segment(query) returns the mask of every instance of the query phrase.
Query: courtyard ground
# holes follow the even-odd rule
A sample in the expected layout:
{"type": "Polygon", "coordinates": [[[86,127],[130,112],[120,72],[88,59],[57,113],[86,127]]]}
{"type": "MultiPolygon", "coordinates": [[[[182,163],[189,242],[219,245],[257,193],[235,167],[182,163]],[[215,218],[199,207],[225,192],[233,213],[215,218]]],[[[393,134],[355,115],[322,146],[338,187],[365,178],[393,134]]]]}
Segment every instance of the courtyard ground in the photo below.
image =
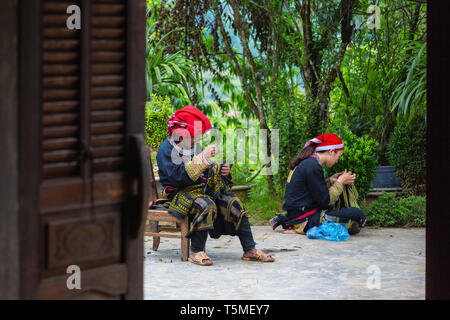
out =
{"type": "Polygon", "coordinates": [[[249,262],[241,260],[242,250],[237,237],[223,236],[218,239],[207,238],[206,252],[215,264],[211,266],[200,266],[181,261],[179,239],[161,238],[161,243],[158,251],[153,251],[151,238],[145,237],[144,266],[145,270],[144,289],[144,298],[152,300],[204,299],[237,300],[293,300],[310,299],[314,300],[355,299],[425,299],[425,228],[365,228],[357,235],[352,236],[346,241],[340,242],[312,239],[296,234],[285,235],[279,230],[274,231],[268,226],[254,226],[252,228],[257,247],[275,256],[276,261],[272,263],[249,262]]]}

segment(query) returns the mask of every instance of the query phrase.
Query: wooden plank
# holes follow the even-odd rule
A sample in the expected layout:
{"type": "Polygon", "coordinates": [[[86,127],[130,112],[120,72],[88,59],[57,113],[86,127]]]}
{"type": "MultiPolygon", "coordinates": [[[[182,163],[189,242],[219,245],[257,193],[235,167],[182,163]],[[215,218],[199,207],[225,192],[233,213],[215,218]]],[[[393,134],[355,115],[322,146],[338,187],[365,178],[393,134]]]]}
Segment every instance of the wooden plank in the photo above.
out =
{"type": "Polygon", "coordinates": [[[94,87],[92,90],[92,98],[95,99],[108,99],[119,98],[124,96],[125,88],[120,86],[113,86],[109,87],[94,87]]]}
{"type": "Polygon", "coordinates": [[[78,64],[75,64],[71,65],[67,64],[65,65],[44,65],[43,68],[43,75],[46,76],[65,76],[70,75],[77,74],[79,70],[79,68],[78,64]]]}
{"type": "Polygon", "coordinates": [[[44,77],[43,82],[44,89],[45,88],[69,88],[78,87],[79,81],[79,77],[77,76],[59,76],[55,77],[44,77]]]}
{"type": "Polygon", "coordinates": [[[46,164],[43,164],[42,169],[42,177],[45,179],[49,179],[59,177],[65,177],[74,176],[79,174],[79,169],[78,162],[76,161],[72,161],[70,162],[62,162],[46,164]]]}
{"type": "Polygon", "coordinates": [[[182,223],[183,219],[174,216],[167,211],[154,209],[149,209],[148,212],[148,216],[147,216],[149,221],[158,221],[175,222],[182,223]]]}
{"type": "Polygon", "coordinates": [[[78,98],[79,96],[79,91],[76,89],[44,89],[43,92],[43,99],[47,101],[64,100],[73,100],[78,98]]]}
{"type": "Polygon", "coordinates": [[[176,238],[181,238],[181,235],[177,234],[165,233],[158,233],[148,232],[144,232],[144,236],[153,237],[159,237],[176,238]]]}
{"type": "Polygon", "coordinates": [[[67,126],[60,126],[48,127],[44,127],[42,132],[44,140],[45,139],[60,138],[73,137],[78,135],[79,127],[75,125],[71,125],[67,126]]]}
{"type": "MultiPolygon", "coordinates": [[[[96,39],[121,39],[125,36],[125,32],[124,28],[94,28],[92,31],[93,38],[96,39]]],[[[49,30],[45,35],[49,37],[55,34],[59,34],[59,36],[63,36],[63,33],[59,30],[49,30]]]]}
{"type": "Polygon", "coordinates": [[[74,38],[74,37],[79,30],[76,29],[72,30],[68,29],[65,25],[64,27],[47,27],[43,29],[43,35],[45,39],[69,39],[74,38]]]}
{"type": "Polygon", "coordinates": [[[115,121],[117,122],[108,122],[92,123],[91,126],[91,132],[93,135],[112,134],[118,133],[122,133],[124,129],[124,122],[120,121],[115,121]]]}
{"type": "Polygon", "coordinates": [[[51,139],[45,139],[42,144],[42,149],[45,151],[57,150],[66,149],[73,149],[77,148],[79,142],[77,138],[71,138],[73,137],[69,138],[51,139]]]}
{"type": "Polygon", "coordinates": [[[122,63],[124,59],[125,55],[125,53],[124,52],[116,51],[94,51],[92,54],[94,64],[95,63],[122,63]]]}
{"type": "Polygon", "coordinates": [[[93,86],[121,86],[124,84],[125,78],[124,76],[119,74],[120,75],[112,75],[96,76],[92,77],[92,81],[91,82],[93,86]]]}
{"type": "Polygon", "coordinates": [[[93,50],[98,51],[114,51],[121,50],[125,49],[125,41],[123,40],[103,40],[99,39],[101,40],[93,40],[92,42],[92,46],[93,50]]]}
{"type": "Polygon", "coordinates": [[[109,110],[122,109],[125,103],[125,101],[122,97],[117,99],[96,99],[92,100],[92,105],[91,103],[92,110],[109,110]]]}
{"type": "Polygon", "coordinates": [[[124,154],[124,146],[112,146],[100,147],[92,148],[92,156],[95,158],[101,158],[119,156],[123,156],[124,154]]]}
{"type": "Polygon", "coordinates": [[[124,64],[93,64],[92,69],[93,76],[94,75],[98,75],[123,74],[125,70],[125,68],[124,64]]]}
{"type": "Polygon", "coordinates": [[[112,122],[120,120],[123,120],[124,116],[124,111],[122,110],[112,110],[110,111],[95,111],[91,112],[91,121],[94,122],[112,122]]]}
{"type": "Polygon", "coordinates": [[[43,48],[47,51],[65,51],[78,50],[80,42],[78,39],[69,39],[67,40],[46,40],[45,39],[43,48]]]}
{"type": "Polygon", "coordinates": [[[78,63],[79,56],[78,52],[44,52],[43,57],[43,62],[49,64],[53,64],[78,63]]]}
{"type": "Polygon", "coordinates": [[[66,1],[60,0],[58,1],[45,1],[43,4],[42,8],[44,13],[62,13],[66,14],[67,9],[70,5],[75,4],[79,5],[81,1],[76,0],[72,1],[66,1]]]}
{"type": "Polygon", "coordinates": [[[57,162],[63,162],[73,160],[78,156],[78,151],[76,150],[57,150],[59,151],[45,152],[44,151],[43,158],[44,163],[57,162]]]}
{"type": "Polygon", "coordinates": [[[97,214],[94,221],[91,216],[83,217],[76,217],[66,218],[62,217],[47,222],[45,230],[45,238],[48,239],[46,251],[46,269],[56,269],[67,268],[68,265],[75,264],[83,269],[89,267],[103,265],[107,263],[116,262],[120,261],[120,212],[111,212],[104,214],[97,214]]]}
{"type": "Polygon", "coordinates": [[[79,119],[79,114],[77,113],[55,113],[51,114],[45,115],[43,117],[43,122],[42,122],[44,126],[56,126],[54,125],[61,126],[77,124],[79,119]]]}
{"type": "Polygon", "coordinates": [[[93,6],[93,15],[110,16],[122,15],[125,11],[125,5],[121,4],[101,4],[95,3],[93,6]]]}
{"type": "Polygon", "coordinates": [[[75,100],[71,101],[48,101],[43,103],[43,107],[42,109],[44,113],[57,113],[72,112],[78,109],[79,105],[79,101],[75,100]]]}
{"type": "Polygon", "coordinates": [[[93,136],[91,138],[91,143],[92,147],[99,147],[104,146],[115,145],[123,143],[124,139],[124,135],[122,134],[107,134],[109,135],[105,135],[93,136]]]}
{"type": "Polygon", "coordinates": [[[114,298],[118,299],[122,295],[127,292],[128,282],[127,278],[128,272],[128,267],[124,264],[115,264],[113,265],[85,270],[81,270],[82,276],[82,285],[80,290],[67,290],[67,280],[68,274],[45,279],[40,284],[37,296],[38,299],[46,300],[53,299],[77,299],[77,297],[81,299],[92,297],[86,294],[98,292],[94,297],[103,299],[114,298]]]}
{"type": "Polygon", "coordinates": [[[93,16],[92,20],[92,24],[94,27],[113,28],[119,28],[123,26],[125,22],[125,17],[121,16],[93,16]]]}
{"type": "Polygon", "coordinates": [[[79,208],[86,204],[86,200],[83,195],[90,195],[91,184],[94,188],[94,202],[97,206],[121,203],[125,201],[125,175],[121,172],[112,172],[110,173],[95,174],[92,183],[90,179],[84,180],[78,177],[66,178],[60,178],[51,180],[47,180],[42,183],[39,192],[39,205],[42,215],[69,210],[72,208],[79,208]]]}
{"type": "Polygon", "coordinates": [[[122,169],[123,169],[124,165],[125,162],[123,157],[111,157],[107,158],[104,158],[94,159],[92,166],[93,172],[97,173],[100,172],[105,172],[116,171],[122,169]]]}

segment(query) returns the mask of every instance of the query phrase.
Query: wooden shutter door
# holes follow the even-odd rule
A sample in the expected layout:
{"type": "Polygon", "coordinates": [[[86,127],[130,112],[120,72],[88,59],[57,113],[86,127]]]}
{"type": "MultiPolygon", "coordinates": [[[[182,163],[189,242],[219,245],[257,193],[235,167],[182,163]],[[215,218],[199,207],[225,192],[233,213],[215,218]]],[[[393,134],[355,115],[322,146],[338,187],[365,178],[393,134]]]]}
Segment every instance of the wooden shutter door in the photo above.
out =
{"type": "Polygon", "coordinates": [[[148,199],[147,177],[149,169],[145,167],[145,149],[143,145],[145,85],[145,0],[78,0],[66,1],[44,0],[20,1],[21,24],[20,75],[20,132],[20,183],[21,241],[22,278],[21,293],[23,298],[38,299],[141,299],[143,295],[143,246],[142,233],[143,205],[148,199]],[[81,30],[69,30],[66,25],[69,15],[66,10],[72,4],[81,8],[81,30]],[[73,265],[80,267],[81,289],[69,289],[67,268],[73,265]]]}

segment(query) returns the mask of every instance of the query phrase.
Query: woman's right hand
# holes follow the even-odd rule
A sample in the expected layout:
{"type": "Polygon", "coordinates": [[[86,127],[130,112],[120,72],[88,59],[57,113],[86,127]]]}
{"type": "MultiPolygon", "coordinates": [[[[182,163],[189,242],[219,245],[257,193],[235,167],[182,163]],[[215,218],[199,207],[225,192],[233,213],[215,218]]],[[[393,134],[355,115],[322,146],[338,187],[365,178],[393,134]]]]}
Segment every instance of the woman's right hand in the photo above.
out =
{"type": "Polygon", "coordinates": [[[344,185],[348,184],[352,184],[355,180],[356,178],[356,174],[351,173],[353,172],[348,172],[345,170],[339,177],[337,180],[339,182],[344,185]]]}
{"type": "Polygon", "coordinates": [[[216,154],[216,147],[213,143],[212,145],[208,145],[202,152],[203,156],[207,159],[208,159],[215,156],[216,154]]]}

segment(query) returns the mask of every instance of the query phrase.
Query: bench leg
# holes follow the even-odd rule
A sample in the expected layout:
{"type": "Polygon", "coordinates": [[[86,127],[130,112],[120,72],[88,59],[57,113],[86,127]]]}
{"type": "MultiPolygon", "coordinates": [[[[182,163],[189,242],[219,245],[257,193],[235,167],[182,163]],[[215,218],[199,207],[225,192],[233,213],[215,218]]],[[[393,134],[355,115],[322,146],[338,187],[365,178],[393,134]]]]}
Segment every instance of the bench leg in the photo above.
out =
{"type": "MultiPolygon", "coordinates": [[[[154,232],[157,233],[159,232],[158,221],[151,221],[149,222],[150,226],[150,232],[154,232]]],[[[159,247],[160,241],[160,237],[153,237],[153,251],[157,251],[159,247]]]]}
{"type": "Polygon", "coordinates": [[[189,243],[190,243],[189,239],[185,237],[188,231],[189,221],[188,223],[187,216],[183,222],[180,226],[181,230],[181,255],[182,255],[181,259],[182,261],[186,261],[188,260],[189,252],[189,243]]]}

